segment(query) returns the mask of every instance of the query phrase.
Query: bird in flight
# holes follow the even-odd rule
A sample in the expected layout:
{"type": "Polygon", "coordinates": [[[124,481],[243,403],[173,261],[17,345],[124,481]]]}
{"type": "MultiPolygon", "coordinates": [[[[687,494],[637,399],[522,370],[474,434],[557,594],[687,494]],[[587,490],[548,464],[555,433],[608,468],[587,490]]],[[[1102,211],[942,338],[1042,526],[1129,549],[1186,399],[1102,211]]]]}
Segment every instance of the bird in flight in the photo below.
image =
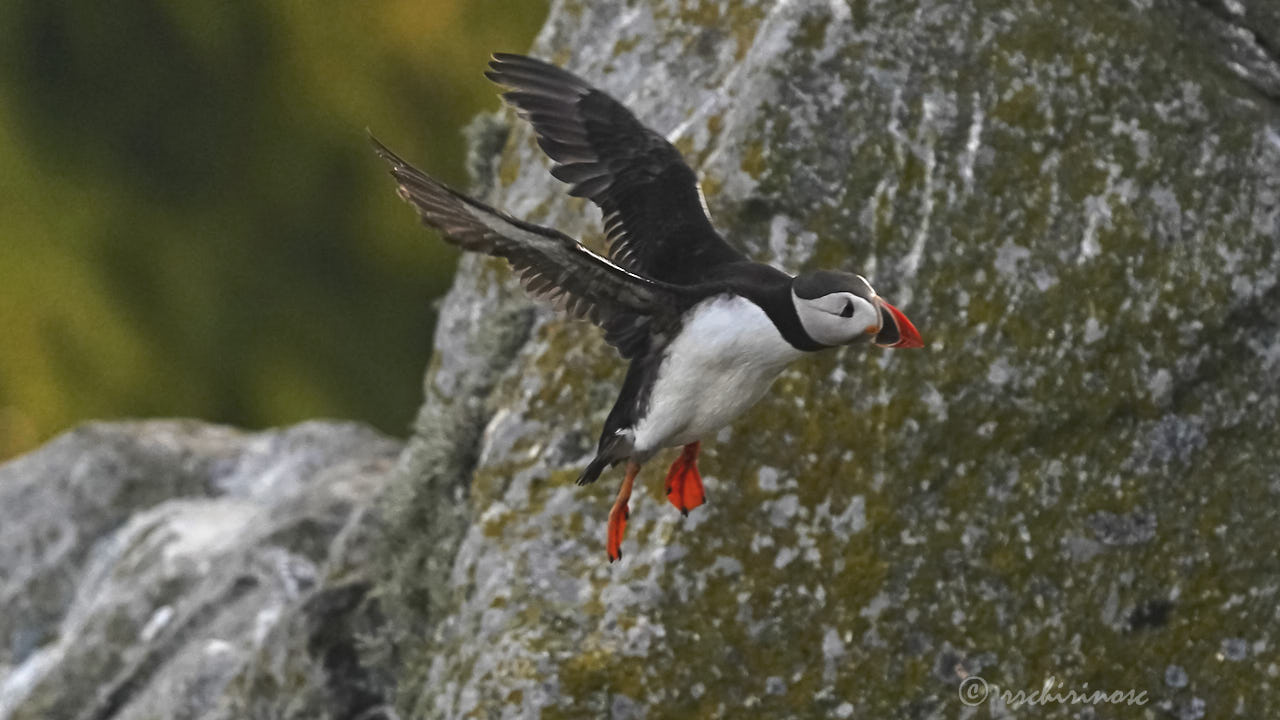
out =
{"type": "Polygon", "coordinates": [[[924,345],[917,330],[903,313],[878,295],[863,276],[836,270],[815,270],[795,276],[747,258],[713,228],[695,174],[670,141],[644,125],[620,102],[559,67],[522,55],[494,54],[486,76],[505,89],[502,97],[533,127],[538,144],[554,163],[550,174],[569,185],[569,195],[589,199],[602,210],[609,257],[601,256],[561,232],[515,218],[437,182],[372,138],[377,153],[388,162],[400,196],[414,206],[423,222],[463,249],[503,258],[511,265],[527,292],[599,327],[610,345],[630,363],[617,399],[604,424],[595,455],[576,482],[581,486],[594,482],[605,469],[626,462],[626,471],[608,518],[606,550],[611,562],[620,558],[633,484],[642,465],[663,448],[683,448],[665,478],[668,500],[685,514],[705,501],[697,460],[701,439],[717,432],[758,401],[785,367],[805,354],[863,342],[886,348],[916,348],[924,345]]]}

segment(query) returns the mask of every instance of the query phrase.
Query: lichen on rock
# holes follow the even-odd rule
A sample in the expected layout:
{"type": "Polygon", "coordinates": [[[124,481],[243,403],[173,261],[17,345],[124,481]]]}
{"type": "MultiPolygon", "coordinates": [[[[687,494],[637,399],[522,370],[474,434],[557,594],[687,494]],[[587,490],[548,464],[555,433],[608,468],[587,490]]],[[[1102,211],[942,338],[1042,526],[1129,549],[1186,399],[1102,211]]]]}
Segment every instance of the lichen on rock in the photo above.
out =
{"type": "MultiPolygon", "coordinates": [[[[1276,354],[1280,144],[1265,55],[1248,65],[1218,39],[1235,33],[1211,7],[1158,2],[1040,2],[1025,3],[747,2],[559,3],[534,48],[614,94],[678,145],[698,169],[717,226],[754,257],[794,270],[827,265],[859,270],[918,320],[930,347],[916,354],[845,349],[797,363],[758,407],[706,446],[708,504],[683,520],[661,497],[662,455],[642,475],[621,564],[603,561],[603,527],[616,476],[583,490],[573,486],[624,369],[590,327],[553,318],[544,308],[487,399],[490,408],[463,503],[472,520],[449,551],[448,605],[400,686],[402,708],[415,717],[582,716],[948,717],[960,714],[959,679],[980,672],[997,688],[1035,689],[1050,675],[1070,685],[1148,689],[1154,711],[1178,714],[1201,703],[1217,712],[1274,710],[1274,680],[1264,655],[1228,671],[1215,657],[1226,637],[1263,654],[1277,641],[1268,596],[1275,591],[1274,526],[1278,364],[1276,354]],[[1177,689],[1163,683],[1172,662],[1191,678],[1177,689]]],[[[501,156],[491,202],[599,245],[598,215],[552,181],[527,129],[517,123],[501,156]]],[[[1048,707],[1048,716],[1071,716],[1078,708],[1048,707]]]]}
{"type": "MultiPolygon", "coordinates": [[[[192,422],[90,424],[0,468],[0,504],[5,532],[0,561],[7,646],[0,686],[0,717],[16,720],[254,717],[246,713],[223,715],[239,679],[256,673],[255,656],[284,653],[296,637],[281,638],[276,625],[297,626],[321,616],[318,602],[352,579],[342,538],[356,531],[388,475],[400,445],[355,424],[309,423],[285,430],[254,434],[192,422]]],[[[340,685],[325,682],[324,653],[295,652],[292,667],[316,674],[309,687],[320,695],[311,706],[333,714],[306,713],[294,717],[345,717],[380,701],[385,692],[354,693],[362,678],[348,672],[340,685]]],[[[301,708],[300,692],[276,693],[277,706],[301,708]]],[[[356,638],[328,628],[329,644],[356,638]]],[[[357,611],[324,615],[329,622],[357,611]]]]}
{"type": "MultiPolygon", "coordinates": [[[[830,0],[559,0],[533,49],[612,93],[678,145],[698,171],[717,227],[753,257],[794,271],[823,266],[860,271],[919,324],[929,347],[912,353],[843,348],[797,362],[757,407],[703,446],[708,502],[684,519],[661,496],[662,454],[640,476],[622,562],[607,564],[602,540],[617,473],[583,489],[575,485],[625,370],[592,326],[564,320],[525,299],[501,263],[466,257],[442,309],[422,409],[405,449],[352,426],[315,425],[258,435],[183,423],[88,427],[0,469],[0,625],[10,642],[0,650],[0,717],[27,718],[966,717],[960,680],[978,675],[998,691],[1104,688],[1148,693],[1144,708],[1093,708],[1095,716],[1270,717],[1280,712],[1275,653],[1280,443],[1280,75],[1274,5],[1266,2],[830,0]]],[[[552,179],[528,129],[512,116],[486,118],[472,128],[477,193],[507,211],[601,245],[599,213],[552,179]]],[[[1090,708],[1055,703],[1034,708],[1037,717],[1090,717],[1090,708]]]]}

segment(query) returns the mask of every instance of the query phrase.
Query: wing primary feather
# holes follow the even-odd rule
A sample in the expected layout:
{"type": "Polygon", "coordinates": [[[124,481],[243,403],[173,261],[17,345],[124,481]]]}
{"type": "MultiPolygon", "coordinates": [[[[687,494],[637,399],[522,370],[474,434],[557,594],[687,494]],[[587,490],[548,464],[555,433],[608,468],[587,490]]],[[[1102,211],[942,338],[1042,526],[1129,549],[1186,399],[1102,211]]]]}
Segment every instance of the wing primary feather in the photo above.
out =
{"type": "Polygon", "coordinates": [[[550,115],[567,115],[572,111],[576,96],[566,98],[557,94],[550,94],[521,90],[514,90],[501,94],[505,101],[527,112],[541,112],[550,115]]]}
{"type": "Polygon", "coordinates": [[[551,114],[540,112],[521,112],[522,116],[535,127],[535,132],[540,135],[552,136],[589,142],[589,129],[569,118],[556,114],[551,114]]]}
{"type": "Polygon", "coordinates": [[[609,189],[614,181],[613,177],[606,175],[598,175],[574,183],[569,192],[570,196],[592,198],[609,189]]]}
{"type": "Polygon", "coordinates": [[[538,144],[547,155],[558,162],[569,163],[586,163],[595,161],[595,153],[588,147],[579,143],[569,142],[547,136],[539,136],[537,140],[538,144]]]}
{"type": "Polygon", "coordinates": [[[619,265],[652,279],[679,285],[693,285],[712,278],[718,265],[746,261],[747,257],[726,243],[711,223],[697,184],[697,177],[674,146],[660,134],[646,127],[621,103],[570,72],[540,60],[512,54],[495,54],[485,75],[504,88],[503,97],[533,127],[540,147],[553,160],[552,175],[570,185],[569,195],[588,198],[604,211],[610,259],[619,265]]]}
{"type": "Polygon", "coordinates": [[[557,66],[527,56],[504,53],[495,53],[489,65],[491,71],[500,74],[513,73],[554,79],[565,85],[575,85],[589,88],[584,82],[571,73],[557,66]]]}
{"type": "MultiPolygon", "coordinates": [[[[530,295],[546,300],[575,317],[586,318],[603,328],[615,319],[625,316],[664,318],[659,325],[675,323],[681,312],[702,297],[705,292],[647,278],[594,253],[563,233],[516,219],[448,187],[419,171],[370,135],[375,152],[387,162],[401,197],[413,205],[424,224],[438,229],[447,241],[469,250],[504,258],[510,263],[518,280],[530,295]]],[[[626,349],[615,344],[621,354],[640,346],[633,332],[614,340],[606,329],[606,340],[627,343],[626,349]]]]}

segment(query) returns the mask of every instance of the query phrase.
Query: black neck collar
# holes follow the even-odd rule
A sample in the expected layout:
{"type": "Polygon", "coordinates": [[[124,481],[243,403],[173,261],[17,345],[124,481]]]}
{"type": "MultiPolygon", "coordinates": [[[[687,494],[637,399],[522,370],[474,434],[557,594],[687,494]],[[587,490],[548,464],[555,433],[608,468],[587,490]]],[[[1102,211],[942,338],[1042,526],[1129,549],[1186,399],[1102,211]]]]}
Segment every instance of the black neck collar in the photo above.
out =
{"type": "Polygon", "coordinates": [[[806,333],[800,320],[792,298],[792,276],[768,265],[752,262],[743,262],[723,266],[716,279],[726,291],[739,295],[751,301],[762,308],[785,340],[796,349],[807,352],[822,350],[829,347],[814,340],[806,333]]]}

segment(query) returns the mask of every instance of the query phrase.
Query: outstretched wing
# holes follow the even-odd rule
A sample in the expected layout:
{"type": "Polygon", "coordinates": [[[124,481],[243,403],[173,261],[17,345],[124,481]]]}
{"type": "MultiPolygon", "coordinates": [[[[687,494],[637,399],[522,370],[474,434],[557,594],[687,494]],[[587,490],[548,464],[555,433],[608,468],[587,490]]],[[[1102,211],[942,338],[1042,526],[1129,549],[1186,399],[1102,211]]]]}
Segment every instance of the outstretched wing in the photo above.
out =
{"type": "Polygon", "coordinates": [[[747,260],[717,233],[706,214],[695,174],[667,139],[643,125],[625,106],[567,71],[530,57],[495,53],[486,76],[509,90],[502,95],[534,128],[539,145],[555,163],[551,174],[571,185],[570,195],[588,198],[602,208],[611,259],[624,267],[654,279],[676,284],[694,284],[705,278],[708,270],[716,265],[747,260]]]}
{"type": "Polygon", "coordinates": [[[376,152],[391,165],[391,173],[399,185],[399,195],[415,207],[424,223],[439,230],[449,242],[462,248],[506,259],[514,268],[524,288],[536,298],[549,300],[572,316],[589,319],[605,331],[605,338],[626,359],[647,350],[651,333],[678,321],[679,313],[691,303],[687,291],[679,287],[653,281],[623,269],[558,231],[521,221],[451,189],[406,162],[372,137],[376,152]]]}

